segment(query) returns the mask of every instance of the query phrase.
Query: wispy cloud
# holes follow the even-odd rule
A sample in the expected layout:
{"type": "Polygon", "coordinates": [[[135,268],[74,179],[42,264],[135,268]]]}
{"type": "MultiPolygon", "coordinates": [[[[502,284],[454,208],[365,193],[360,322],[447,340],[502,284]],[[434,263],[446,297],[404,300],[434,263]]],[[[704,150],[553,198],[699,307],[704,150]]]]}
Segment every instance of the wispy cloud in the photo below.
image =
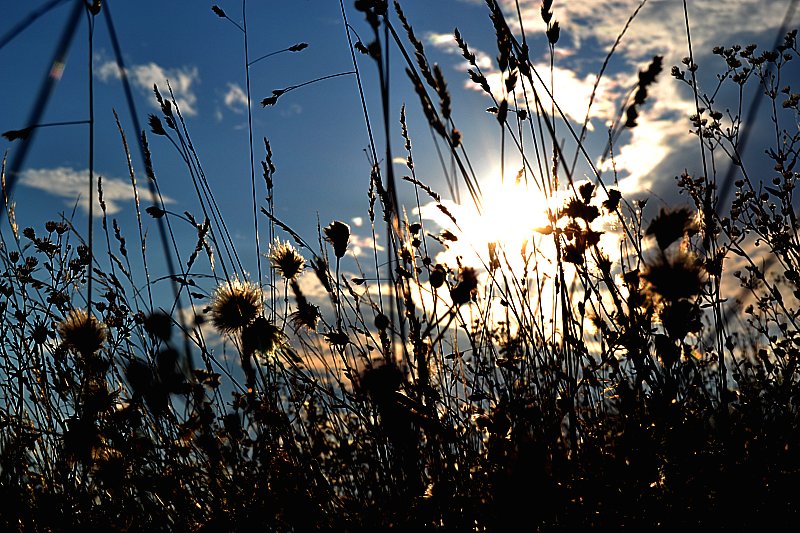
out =
{"type": "MultiPolygon", "coordinates": [[[[158,85],[166,94],[166,85],[168,81],[174,93],[176,101],[182,113],[187,116],[196,116],[198,112],[197,107],[198,99],[193,87],[200,80],[198,67],[186,66],[174,68],[166,68],[152,62],[146,64],[132,65],[126,69],[127,75],[133,85],[151,94],[154,85],[158,85]]],[[[115,61],[106,61],[98,60],[95,66],[95,75],[102,81],[117,80],[121,78],[120,69],[115,61]]],[[[152,105],[157,106],[157,102],[153,95],[150,100],[152,105]]]]}
{"type": "MultiPolygon", "coordinates": [[[[22,172],[21,183],[26,186],[41,190],[55,196],[63,198],[66,205],[71,206],[76,204],[88,214],[89,206],[88,192],[89,170],[77,170],[67,167],[57,167],[47,169],[29,169],[22,172]]],[[[114,214],[121,211],[123,204],[134,201],[134,191],[129,179],[102,176],[102,185],[107,214],[114,214]]],[[[150,204],[156,201],[146,187],[138,186],[138,191],[140,202],[150,204]]],[[[96,191],[93,195],[95,213],[100,213],[100,207],[96,191]]],[[[164,197],[164,203],[172,203],[172,199],[164,197]]]]}
{"type": "Polygon", "coordinates": [[[238,84],[232,83],[227,83],[227,89],[224,95],[224,103],[228,108],[236,113],[243,113],[247,110],[248,104],[248,99],[243,89],[238,84]]]}
{"type": "MultiPolygon", "coordinates": [[[[386,249],[370,236],[363,236],[353,233],[350,238],[350,244],[349,249],[353,256],[360,257],[372,252],[373,248],[380,253],[386,249]]],[[[376,239],[381,236],[376,234],[376,239]]]]}

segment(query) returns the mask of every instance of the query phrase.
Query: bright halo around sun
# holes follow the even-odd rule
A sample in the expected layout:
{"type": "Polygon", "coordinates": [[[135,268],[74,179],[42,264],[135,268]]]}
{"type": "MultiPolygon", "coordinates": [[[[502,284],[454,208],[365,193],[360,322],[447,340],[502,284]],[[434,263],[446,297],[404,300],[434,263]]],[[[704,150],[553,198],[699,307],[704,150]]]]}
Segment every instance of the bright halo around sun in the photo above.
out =
{"type": "MultiPolygon", "coordinates": [[[[557,211],[558,202],[547,198],[546,194],[531,182],[527,183],[512,176],[501,181],[498,177],[482,183],[481,209],[477,208],[468,196],[459,204],[448,201],[441,202],[453,214],[456,224],[434,206],[423,208],[423,217],[432,219],[442,228],[452,232],[459,240],[448,243],[448,250],[440,260],[453,264],[457,256],[463,264],[489,270],[491,258],[496,258],[504,269],[510,267],[512,271],[523,267],[526,259],[537,249],[537,255],[544,251],[538,249],[543,240],[542,230],[550,225],[549,214],[557,211]]],[[[547,238],[552,243],[552,237],[547,238]]]]}
{"type": "Polygon", "coordinates": [[[507,253],[520,250],[525,243],[529,242],[536,230],[549,225],[548,212],[548,202],[545,194],[532,185],[514,180],[507,180],[485,190],[482,213],[476,213],[475,220],[468,221],[475,226],[475,235],[482,244],[493,242],[505,249],[507,253]]]}

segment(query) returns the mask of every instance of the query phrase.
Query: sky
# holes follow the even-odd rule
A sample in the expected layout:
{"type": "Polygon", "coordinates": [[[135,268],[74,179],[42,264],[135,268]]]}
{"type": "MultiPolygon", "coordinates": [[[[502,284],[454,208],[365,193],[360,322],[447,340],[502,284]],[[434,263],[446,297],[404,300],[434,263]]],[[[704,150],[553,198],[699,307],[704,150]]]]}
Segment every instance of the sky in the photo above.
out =
{"type": "MultiPolygon", "coordinates": [[[[353,252],[369,243],[366,221],[370,167],[367,136],[355,76],[347,74],[320,81],[281,96],[276,106],[264,108],[258,102],[278,89],[354,70],[338,0],[273,0],[246,3],[250,60],[304,42],[310,46],[299,52],[279,54],[250,65],[256,178],[264,155],[263,138],[268,138],[273,150],[276,216],[314,243],[318,227],[338,218],[353,226],[353,252]]],[[[158,110],[151,87],[156,83],[164,95],[169,80],[212,190],[247,269],[255,270],[243,33],[236,25],[213,14],[212,3],[197,0],[102,2],[114,21],[141,123],[158,110]]],[[[686,204],[674,188],[674,177],[685,169],[694,174],[702,172],[687,117],[695,111],[691,93],[669,76],[669,69],[688,54],[683,3],[677,0],[648,0],[631,23],[600,82],[589,120],[588,153],[597,158],[604,147],[609,125],[619,114],[622,100],[654,55],[663,55],[665,68],[641,112],[638,126],[622,135],[615,149],[620,188],[627,194],[653,196],[655,205],[686,204]]],[[[482,188],[488,194],[499,186],[500,135],[495,118],[484,111],[493,102],[472,84],[452,36],[456,26],[469,44],[494,91],[501,86],[492,26],[485,3],[478,0],[408,0],[400,2],[431,60],[440,65],[451,93],[455,120],[482,188]]],[[[94,19],[93,51],[90,55],[87,17],[82,14],[64,69],[39,123],[82,121],[88,119],[89,64],[94,74],[95,170],[104,180],[108,213],[133,237],[136,219],[126,157],[113,114],[115,109],[130,143],[135,137],[104,15],[94,19]]],[[[38,128],[12,194],[20,227],[35,226],[73,211],[77,229],[85,228],[88,203],[88,127],[84,124],[38,128]]],[[[633,0],[554,1],[552,10],[562,29],[551,70],[557,101],[574,127],[580,128],[598,71],[619,33],[640,2],[633,0]]],[[[688,11],[694,55],[701,83],[711,86],[724,65],[710,50],[717,45],[756,43],[769,49],[793,0],[688,0],[688,11]]],[[[3,96],[0,100],[0,131],[24,128],[73,4],[64,0],[0,49],[3,96]]],[[[391,107],[393,153],[404,157],[399,121],[401,105],[406,105],[418,177],[449,200],[448,187],[415,93],[404,74],[397,50],[392,48],[391,107]]],[[[189,211],[201,218],[188,171],[168,139],[149,135],[155,171],[169,211],[189,211]]],[[[518,0],[523,24],[517,20],[515,0],[499,1],[515,33],[526,32],[534,64],[548,74],[551,58],[536,0],[518,0]]],[[[369,58],[357,56],[373,128],[381,123],[376,70],[369,58]]],[[[0,35],[5,35],[29,14],[51,2],[5,2],[0,35]]],[[[355,38],[369,42],[370,29],[349,0],[343,3],[355,38]]],[[[243,25],[242,1],[220,0],[216,3],[236,24],[243,25]]],[[[2,139],[0,149],[12,159],[21,142],[2,139]]],[[[132,160],[138,181],[145,181],[139,154],[133,149],[132,160]]],[[[401,202],[413,211],[411,189],[401,190],[401,202]]],[[[392,163],[400,176],[408,172],[402,161],[392,163]]],[[[155,235],[155,221],[145,220],[145,229],[155,235]]],[[[259,205],[265,205],[263,185],[259,178],[259,205]]],[[[489,222],[494,228],[509,223],[508,218],[489,222]]],[[[143,208],[153,200],[141,189],[143,208]]],[[[515,211],[540,211],[522,204],[515,211]]],[[[588,178],[588,166],[577,170],[588,178]]]]}

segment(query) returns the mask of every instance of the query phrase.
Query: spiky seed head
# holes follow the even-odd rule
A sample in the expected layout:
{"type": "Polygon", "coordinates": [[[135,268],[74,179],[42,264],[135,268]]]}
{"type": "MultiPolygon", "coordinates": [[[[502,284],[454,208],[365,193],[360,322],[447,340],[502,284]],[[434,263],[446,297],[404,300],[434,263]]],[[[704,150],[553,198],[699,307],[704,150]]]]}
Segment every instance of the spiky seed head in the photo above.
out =
{"type": "Polygon", "coordinates": [[[271,356],[280,346],[283,340],[283,334],[282,330],[266,318],[262,316],[257,318],[250,324],[242,330],[242,346],[243,352],[249,355],[258,354],[267,357],[271,356]]]}
{"type": "Polygon", "coordinates": [[[253,283],[235,278],[219,285],[213,294],[210,309],[212,322],[217,329],[224,333],[234,333],[243,329],[253,322],[261,313],[262,292],[259,286],[253,283]]]}
{"type": "Polygon", "coordinates": [[[319,308],[315,305],[309,302],[305,296],[296,280],[291,280],[290,285],[295,296],[297,305],[297,309],[291,316],[295,328],[305,327],[313,331],[316,327],[320,315],[319,308]]]}
{"type": "Polygon", "coordinates": [[[683,299],[692,299],[701,293],[705,280],[702,266],[698,260],[686,252],[675,255],[671,260],[661,257],[649,265],[640,275],[648,284],[648,291],[668,302],[676,302],[683,299]]]}
{"type": "Polygon", "coordinates": [[[106,329],[104,325],[84,309],[76,309],[71,310],[58,326],[59,333],[65,346],[86,357],[93,355],[101,348],[106,339],[106,329]]]}
{"type": "Polygon", "coordinates": [[[272,265],[283,278],[290,281],[296,279],[303,271],[305,267],[305,260],[291,244],[287,242],[282,242],[278,240],[272,246],[268,257],[272,265]]]}

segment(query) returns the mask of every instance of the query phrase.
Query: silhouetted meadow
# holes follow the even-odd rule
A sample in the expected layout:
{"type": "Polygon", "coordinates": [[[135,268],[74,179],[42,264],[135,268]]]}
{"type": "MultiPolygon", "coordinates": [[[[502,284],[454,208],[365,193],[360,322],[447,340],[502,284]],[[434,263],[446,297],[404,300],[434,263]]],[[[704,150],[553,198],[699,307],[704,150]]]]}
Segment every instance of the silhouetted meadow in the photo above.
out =
{"type": "MultiPolygon", "coordinates": [[[[252,211],[259,272],[246,272],[232,240],[182,116],[167,84],[155,88],[162,112],[150,116],[148,132],[120,132],[126,147],[145,153],[143,170],[130,169],[133,187],[158,187],[157,152],[175,149],[183,158],[201,209],[195,213],[137,201],[138,227],[121,227],[105,210],[102,178],[91,191],[100,198],[93,237],[65,216],[17,229],[9,199],[0,266],[0,523],[7,530],[234,531],[521,531],[663,527],[735,528],[793,526],[800,512],[800,384],[799,353],[800,246],[793,188],[797,182],[799,95],[783,85],[798,57],[796,30],[788,33],[776,51],[730,44],[713,49],[719,63],[698,66],[691,57],[671,68],[658,56],[642,68],[609,132],[604,160],[613,162],[615,144],[649,104],[648,88],[658,82],[678,84],[697,101],[696,114],[684,119],[700,148],[702,175],[674,169],[684,205],[664,208],[644,196],[625,197],[612,170],[601,175],[585,144],[586,124],[578,131],[534,86],[543,87],[524,40],[514,34],[495,0],[486,1],[504,84],[502,96],[492,91],[464,35],[454,32],[472,81],[484,91],[508,160],[522,162],[517,181],[541,193],[548,221],[521,243],[494,242],[475,253],[483,263],[440,262],[440,253],[470,238],[458,232],[463,222],[417,174],[405,111],[389,105],[388,69],[400,61],[415,92],[437,147],[478,210],[483,198],[464,140],[455,122],[447,81],[398,5],[379,0],[357,0],[354,8],[367,32],[350,31],[355,99],[364,75],[378,73],[380,109],[364,110],[372,165],[369,190],[368,226],[386,248],[370,250],[363,266],[351,256],[351,228],[341,220],[321,223],[317,235],[300,235],[276,216],[273,178],[280,160],[264,138],[262,165],[253,168],[252,211]],[[769,155],[772,168],[752,168],[741,158],[740,137],[746,119],[715,102],[720,88],[754,87],[766,104],[757,120],[772,123],[775,136],[751,140],[769,155]],[[159,226],[174,269],[166,282],[153,276],[159,226]],[[395,175],[391,138],[404,142],[405,176],[395,175]],[[437,228],[419,212],[428,203],[453,224],[437,228]],[[700,68],[719,73],[719,87],[699,87],[696,74],[700,68]],[[576,142],[575,157],[561,150],[564,136],[576,142]],[[188,226],[197,234],[191,242],[174,237],[188,226]],[[577,176],[576,159],[596,174],[577,176]],[[616,246],[602,244],[610,233],[616,246]]],[[[552,54],[561,30],[550,0],[540,10],[552,54]]],[[[305,84],[272,91],[262,106],[281,106],[280,98],[305,84]]],[[[303,42],[284,51],[302,54],[303,42]]]]}

